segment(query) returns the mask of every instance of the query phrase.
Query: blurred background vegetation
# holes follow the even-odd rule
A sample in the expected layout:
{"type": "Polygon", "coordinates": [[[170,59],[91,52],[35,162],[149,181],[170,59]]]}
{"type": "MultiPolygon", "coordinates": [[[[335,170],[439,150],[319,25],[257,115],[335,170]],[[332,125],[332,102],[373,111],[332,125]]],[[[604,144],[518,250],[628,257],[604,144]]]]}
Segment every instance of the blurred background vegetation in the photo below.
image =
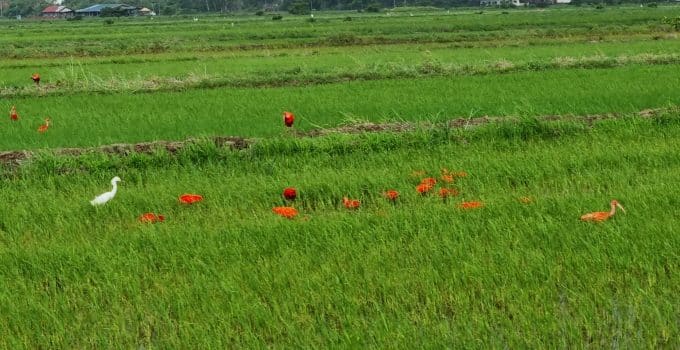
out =
{"type": "MultiPolygon", "coordinates": [[[[377,12],[384,8],[395,8],[399,7],[409,10],[414,7],[429,7],[446,8],[470,6],[480,6],[480,0],[127,0],[121,2],[126,4],[149,8],[161,15],[192,14],[199,13],[230,13],[247,11],[260,13],[281,11],[296,14],[308,14],[312,11],[333,10],[348,10],[377,12]]],[[[0,0],[3,16],[13,17],[18,15],[25,16],[36,16],[53,1],[42,0],[0,0]]],[[[615,5],[627,3],[642,4],[654,6],[665,3],[671,3],[675,1],[635,0],[572,0],[571,5],[615,5]]],[[[99,3],[95,0],[64,0],[61,4],[73,9],[78,9],[99,3]]],[[[525,0],[528,6],[544,7],[551,5],[554,0],[525,0]]],[[[509,0],[503,7],[512,7],[509,0]]],[[[113,1],[102,1],[101,3],[113,3],[113,1]]]]}

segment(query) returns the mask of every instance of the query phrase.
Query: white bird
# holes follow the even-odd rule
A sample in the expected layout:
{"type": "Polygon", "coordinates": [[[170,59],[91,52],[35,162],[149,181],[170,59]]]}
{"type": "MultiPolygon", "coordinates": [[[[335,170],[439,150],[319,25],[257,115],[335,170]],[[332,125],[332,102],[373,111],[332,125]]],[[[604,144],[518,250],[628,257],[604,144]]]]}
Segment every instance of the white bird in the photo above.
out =
{"type": "Polygon", "coordinates": [[[101,205],[102,205],[113,199],[117,191],[117,183],[121,181],[123,181],[117,176],[111,180],[111,184],[113,187],[111,191],[107,192],[104,193],[96,197],[92,200],[91,199],[90,204],[94,206],[101,205]]]}

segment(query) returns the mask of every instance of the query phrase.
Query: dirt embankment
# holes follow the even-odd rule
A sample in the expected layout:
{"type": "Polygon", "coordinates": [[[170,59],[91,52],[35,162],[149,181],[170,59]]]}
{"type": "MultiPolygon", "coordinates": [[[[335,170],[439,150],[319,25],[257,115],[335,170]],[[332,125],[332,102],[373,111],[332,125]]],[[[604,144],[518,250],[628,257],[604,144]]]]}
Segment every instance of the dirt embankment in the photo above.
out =
{"type": "MultiPolygon", "coordinates": [[[[460,118],[436,125],[419,124],[406,122],[384,123],[376,123],[366,122],[332,128],[316,129],[305,131],[295,131],[294,135],[298,137],[318,137],[338,133],[354,134],[378,132],[406,132],[429,126],[447,126],[451,128],[466,128],[498,122],[511,122],[517,119],[512,117],[493,117],[486,116],[474,118],[460,118]]],[[[192,138],[182,141],[158,141],[129,144],[114,144],[88,148],[62,148],[52,150],[53,154],[60,156],[77,156],[89,153],[99,153],[126,156],[133,153],[150,154],[162,150],[174,154],[183,149],[205,139],[199,139],[192,138]]],[[[547,115],[539,117],[538,120],[551,121],[579,121],[590,125],[599,120],[621,118],[621,114],[611,113],[607,114],[576,116],[547,115]]],[[[217,136],[209,139],[218,147],[228,147],[235,150],[241,150],[250,147],[257,140],[231,136],[217,136]]],[[[17,166],[36,154],[31,151],[22,150],[0,152],[0,165],[17,166]]],[[[649,118],[671,111],[666,108],[641,110],[637,115],[644,118],[649,118]]]]}
{"type": "MultiPolygon", "coordinates": [[[[191,145],[205,140],[192,138],[182,141],[158,141],[129,144],[114,144],[88,148],[61,148],[50,151],[57,156],[77,156],[90,153],[99,153],[125,156],[133,153],[150,154],[159,151],[166,151],[173,154],[191,145]]],[[[227,137],[219,136],[209,139],[218,147],[228,147],[237,150],[248,148],[255,140],[238,137],[227,137]]],[[[23,151],[10,151],[0,152],[0,164],[15,166],[19,165],[24,161],[34,156],[36,152],[21,150],[23,151]]]]}

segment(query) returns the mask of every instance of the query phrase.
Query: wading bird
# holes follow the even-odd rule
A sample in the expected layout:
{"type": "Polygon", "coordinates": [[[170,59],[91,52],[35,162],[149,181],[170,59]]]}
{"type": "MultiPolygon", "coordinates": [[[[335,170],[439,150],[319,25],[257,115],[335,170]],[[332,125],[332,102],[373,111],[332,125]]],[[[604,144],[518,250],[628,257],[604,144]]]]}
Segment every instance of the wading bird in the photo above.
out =
{"type": "Polygon", "coordinates": [[[618,207],[625,212],[625,210],[617,200],[613,200],[610,202],[611,208],[609,212],[595,212],[584,214],[579,218],[583,221],[594,221],[599,222],[607,220],[614,215],[617,207],[618,207]]]}
{"type": "Polygon", "coordinates": [[[283,120],[286,127],[292,127],[294,122],[295,117],[294,116],[292,113],[288,112],[283,112],[283,120]]]}
{"type": "Polygon", "coordinates": [[[152,213],[144,213],[137,219],[141,222],[146,223],[153,223],[162,222],[165,220],[165,216],[160,214],[152,213]]]}
{"type": "Polygon", "coordinates": [[[298,214],[298,210],[292,207],[282,206],[278,206],[280,207],[275,207],[272,209],[274,213],[286,218],[291,219],[295,218],[298,214]]]}
{"type": "Polygon", "coordinates": [[[287,200],[295,200],[297,196],[297,192],[295,188],[291,187],[287,187],[289,188],[285,188],[283,192],[283,197],[287,200]]]}
{"type": "Polygon", "coordinates": [[[360,202],[359,200],[351,199],[346,198],[348,197],[343,197],[342,201],[343,201],[344,206],[348,209],[358,209],[360,206],[360,202]]]}
{"type": "Polygon", "coordinates": [[[391,189],[393,190],[388,190],[383,193],[384,197],[391,201],[394,202],[398,199],[399,195],[399,192],[395,190],[391,189]]]}
{"type": "Polygon", "coordinates": [[[31,77],[31,78],[38,87],[40,83],[40,75],[38,73],[34,73],[31,77]]]}
{"type": "Polygon", "coordinates": [[[191,204],[199,202],[203,200],[203,196],[196,194],[184,194],[179,197],[179,199],[180,203],[187,204],[191,204]]]}
{"type": "Polygon", "coordinates": [[[15,106],[12,106],[10,112],[10,119],[14,121],[17,121],[19,118],[17,111],[15,106]]]}
{"type": "Polygon", "coordinates": [[[43,133],[47,131],[49,127],[50,118],[46,118],[45,121],[45,123],[41,125],[38,129],[39,134],[40,133],[43,133]]]}
{"type": "Polygon", "coordinates": [[[121,181],[123,181],[117,176],[111,180],[112,190],[108,192],[106,192],[96,197],[92,200],[91,199],[90,204],[94,206],[101,205],[102,205],[113,199],[116,194],[117,190],[117,183],[121,181]]]}

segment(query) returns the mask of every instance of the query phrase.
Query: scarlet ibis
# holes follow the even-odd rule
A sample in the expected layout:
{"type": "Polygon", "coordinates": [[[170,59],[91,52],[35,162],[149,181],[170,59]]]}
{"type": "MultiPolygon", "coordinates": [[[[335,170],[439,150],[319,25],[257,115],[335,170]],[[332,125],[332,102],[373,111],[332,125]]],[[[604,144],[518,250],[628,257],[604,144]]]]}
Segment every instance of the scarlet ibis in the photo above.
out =
{"type": "Polygon", "coordinates": [[[292,127],[294,122],[295,117],[292,113],[285,111],[287,112],[283,112],[283,120],[286,127],[292,127]]]}
{"type": "Polygon", "coordinates": [[[292,187],[287,187],[289,188],[285,188],[283,192],[283,197],[288,200],[295,200],[297,195],[296,189],[292,187]]]}
{"type": "Polygon", "coordinates": [[[184,194],[179,197],[179,201],[182,203],[187,204],[191,204],[202,201],[203,200],[203,196],[195,194],[184,194]]]}
{"type": "Polygon", "coordinates": [[[485,205],[481,202],[477,201],[469,201],[467,202],[463,202],[459,204],[458,205],[459,208],[466,209],[474,209],[483,207],[485,205]]]}
{"type": "Polygon", "coordinates": [[[348,209],[356,209],[360,207],[360,202],[359,200],[351,199],[346,198],[348,197],[343,197],[343,202],[344,206],[348,209]]]}
{"type": "Polygon", "coordinates": [[[51,118],[46,118],[45,121],[45,123],[40,126],[39,125],[38,131],[39,133],[43,133],[47,131],[49,127],[50,119],[51,118]]]}
{"type": "Polygon", "coordinates": [[[31,78],[37,86],[38,85],[40,84],[40,75],[38,73],[34,73],[31,77],[31,78]]]}
{"type": "Polygon", "coordinates": [[[429,183],[420,183],[416,188],[417,192],[421,194],[422,195],[424,195],[428,193],[433,189],[433,185],[432,185],[429,183]]]}
{"type": "Polygon", "coordinates": [[[395,201],[397,200],[399,196],[399,192],[395,190],[389,190],[383,193],[383,194],[387,199],[391,201],[395,201]]]}
{"type": "Polygon", "coordinates": [[[12,106],[10,112],[10,119],[14,121],[17,121],[19,118],[17,111],[15,106],[12,106]]]}
{"type": "Polygon", "coordinates": [[[293,219],[294,217],[298,215],[298,210],[292,207],[281,206],[279,207],[275,207],[271,210],[275,213],[281,216],[289,219],[293,219]]]}
{"type": "Polygon", "coordinates": [[[611,208],[609,212],[595,212],[584,214],[579,218],[583,221],[594,221],[599,222],[607,220],[614,215],[617,207],[618,207],[625,212],[625,210],[617,200],[612,200],[610,203],[611,208]]]}
{"type": "Polygon", "coordinates": [[[152,213],[145,213],[140,216],[139,219],[140,222],[149,223],[163,222],[165,220],[165,216],[163,215],[152,213]]]}
{"type": "Polygon", "coordinates": [[[451,196],[456,196],[459,194],[458,190],[457,190],[453,188],[441,188],[439,191],[439,196],[443,199],[445,199],[451,196]]]}

